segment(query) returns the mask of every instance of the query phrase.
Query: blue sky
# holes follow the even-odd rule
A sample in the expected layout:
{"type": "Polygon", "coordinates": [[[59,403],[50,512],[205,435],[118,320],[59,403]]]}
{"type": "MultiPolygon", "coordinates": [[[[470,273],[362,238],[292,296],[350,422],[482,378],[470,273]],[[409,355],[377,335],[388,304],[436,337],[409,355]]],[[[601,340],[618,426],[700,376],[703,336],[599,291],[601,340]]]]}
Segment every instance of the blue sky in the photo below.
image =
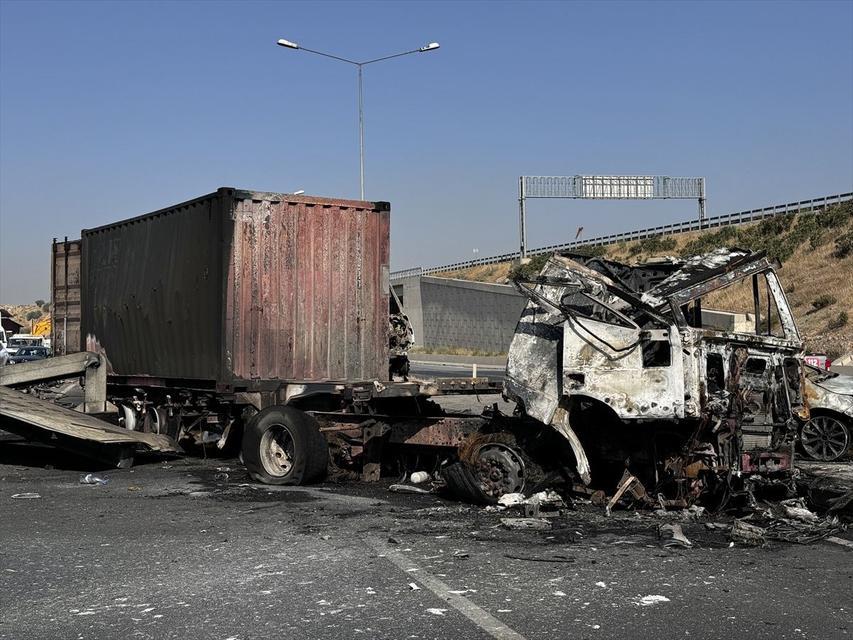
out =
{"type": "MultiPolygon", "coordinates": [[[[853,2],[566,3],[462,2],[24,2],[0,1],[0,303],[19,303],[49,296],[49,240],[207,193],[224,186],[346,197],[358,197],[356,73],[349,65],[274,46],[279,37],[350,58],[368,59],[439,41],[441,50],[380,63],[365,70],[366,197],[392,202],[392,269],[437,264],[516,249],[518,175],[645,174],[707,176],[709,215],[851,190],[853,179],[853,2]]],[[[530,206],[530,246],[567,241],[581,224],[588,236],[694,217],[696,205],[690,201],[640,202],[536,201],[530,206]]]]}

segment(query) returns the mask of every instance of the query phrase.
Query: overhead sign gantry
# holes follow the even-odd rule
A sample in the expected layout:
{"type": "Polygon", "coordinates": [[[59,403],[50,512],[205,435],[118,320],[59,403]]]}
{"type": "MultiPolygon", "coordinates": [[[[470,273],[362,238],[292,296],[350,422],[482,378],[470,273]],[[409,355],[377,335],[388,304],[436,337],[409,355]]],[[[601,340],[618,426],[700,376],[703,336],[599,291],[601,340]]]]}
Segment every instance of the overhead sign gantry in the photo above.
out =
{"type": "Polygon", "coordinates": [[[639,176],[576,176],[520,176],[519,181],[520,238],[520,256],[525,259],[527,253],[526,210],[526,199],[531,198],[597,199],[698,199],[700,229],[705,219],[705,179],[701,177],[639,176]]]}

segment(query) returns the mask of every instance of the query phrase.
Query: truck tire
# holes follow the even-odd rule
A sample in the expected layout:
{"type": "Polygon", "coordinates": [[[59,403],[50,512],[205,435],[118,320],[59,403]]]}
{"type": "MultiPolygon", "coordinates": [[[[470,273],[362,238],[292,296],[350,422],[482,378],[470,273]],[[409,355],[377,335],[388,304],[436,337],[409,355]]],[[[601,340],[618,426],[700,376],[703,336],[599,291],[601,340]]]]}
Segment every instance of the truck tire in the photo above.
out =
{"type": "Polygon", "coordinates": [[[472,436],[460,447],[461,460],[444,468],[441,474],[452,494],[465,501],[476,504],[496,504],[502,494],[518,492],[525,493],[535,490],[543,475],[542,469],[526,455],[512,434],[506,431],[492,434],[480,434],[472,436]]]}
{"type": "Polygon", "coordinates": [[[274,406],[263,410],[251,419],[245,428],[242,441],[242,459],[251,477],[259,482],[276,485],[303,485],[321,480],[326,474],[328,462],[328,447],[326,439],[320,432],[316,421],[309,415],[295,408],[286,406],[274,406]]]}

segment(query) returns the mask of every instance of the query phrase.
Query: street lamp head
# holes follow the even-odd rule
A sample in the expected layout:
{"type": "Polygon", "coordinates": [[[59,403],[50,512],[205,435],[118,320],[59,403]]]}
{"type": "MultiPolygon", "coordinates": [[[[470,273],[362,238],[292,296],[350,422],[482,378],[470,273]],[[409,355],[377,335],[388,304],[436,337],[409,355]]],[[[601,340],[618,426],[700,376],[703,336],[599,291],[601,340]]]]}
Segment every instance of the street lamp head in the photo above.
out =
{"type": "Polygon", "coordinates": [[[426,52],[434,50],[440,48],[440,44],[436,42],[432,42],[422,47],[417,51],[422,52],[426,52]]]}
{"type": "Polygon", "coordinates": [[[277,41],[277,45],[293,49],[298,49],[300,48],[298,44],[284,39],[280,39],[277,41]]]}

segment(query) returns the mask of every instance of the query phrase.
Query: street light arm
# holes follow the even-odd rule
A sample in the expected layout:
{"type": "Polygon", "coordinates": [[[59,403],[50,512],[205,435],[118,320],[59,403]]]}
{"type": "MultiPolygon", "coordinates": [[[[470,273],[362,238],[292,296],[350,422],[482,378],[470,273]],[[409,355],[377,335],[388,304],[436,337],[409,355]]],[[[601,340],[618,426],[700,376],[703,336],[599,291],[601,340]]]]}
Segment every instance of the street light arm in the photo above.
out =
{"type": "Polygon", "coordinates": [[[341,57],[326,53],[314,50],[299,46],[299,50],[334,59],[357,66],[361,66],[361,63],[341,57]]]}
{"type": "Polygon", "coordinates": [[[421,53],[431,51],[439,48],[438,43],[431,43],[423,47],[413,50],[403,52],[374,59],[356,64],[363,66],[377,62],[416,53],[421,53]]]}
{"type": "Polygon", "coordinates": [[[416,49],[414,50],[408,51],[378,58],[359,63],[362,67],[363,66],[377,62],[399,57],[411,54],[420,52],[420,49],[416,49]]]}

